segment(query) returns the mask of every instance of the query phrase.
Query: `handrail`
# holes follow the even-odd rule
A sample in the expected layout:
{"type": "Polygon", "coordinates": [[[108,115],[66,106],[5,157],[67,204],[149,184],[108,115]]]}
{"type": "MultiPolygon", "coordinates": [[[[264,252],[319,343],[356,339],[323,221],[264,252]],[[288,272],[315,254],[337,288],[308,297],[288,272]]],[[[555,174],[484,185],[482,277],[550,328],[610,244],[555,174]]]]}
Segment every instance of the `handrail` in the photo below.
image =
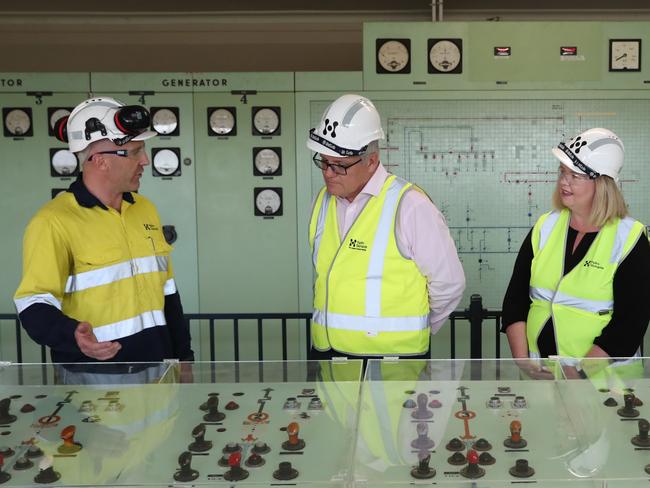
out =
{"type": "MultiPolygon", "coordinates": [[[[210,361],[216,361],[215,322],[232,321],[232,327],[234,360],[238,362],[241,358],[240,349],[240,322],[247,320],[257,321],[257,360],[264,361],[264,320],[280,320],[282,343],[282,360],[288,360],[288,320],[304,321],[304,346],[305,357],[309,357],[312,312],[282,313],[274,312],[272,313],[193,313],[185,314],[185,319],[190,323],[190,327],[197,321],[207,321],[209,329],[209,353],[210,361]]],[[[472,295],[469,308],[462,311],[454,311],[450,316],[450,359],[456,359],[456,326],[459,321],[469,321],[470,327],[470,358],[479,360],[482,356],[482,329],[484,320],[494,320],[495,348],[495,358],[501,357],[500,339],[501,311],[492,311],[483,309],[480,295],[472,295]]],[[[0,314],[0,321],[15,321],[16,362],[21,363],[24,359],[22,329],[17,314],[0,314]]],[[[45,346],[41,346],[40,354],[42,363],[47,362],[47,352],[45,346]]]]}

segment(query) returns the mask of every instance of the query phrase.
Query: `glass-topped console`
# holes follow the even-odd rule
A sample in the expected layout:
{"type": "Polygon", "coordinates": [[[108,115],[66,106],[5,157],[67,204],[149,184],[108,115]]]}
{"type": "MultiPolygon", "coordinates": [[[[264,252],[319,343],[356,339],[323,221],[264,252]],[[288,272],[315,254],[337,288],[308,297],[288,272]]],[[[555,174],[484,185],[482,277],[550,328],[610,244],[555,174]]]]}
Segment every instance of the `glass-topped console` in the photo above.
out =
{"type": "Polygon", "coordinates": [[[349,478],[362,367],[360,361],[330,362],[278,362],[119,364],[86,364],[68,365],[0,364],[0,455],[2,459],[0,486],[132,486],[213,485],[262,486],[303,483],[312,486],[343,486],[349,478]]]}
{"type": "Polygon", "coordinates": [[[540,487],[550,486],[629,487],[648,483],[650,476],[650,425],[643,418],[650,415],[642,403],[649,400],[647,358],[633,361],[585,360],[581,361],[447,360],[404,360],[394,361],[378,360],[369,362],[362,391],[353,477],[357,486],[409,486],[434,483],[438,486],[498,487],[532,483],[540,487]]]}
{"type": "Polygon", "coordinates": [[[69,365],[0,363],[0,486],[7,486],[257,486],[358,487],[433,485],[440,487],[503,487],[523,484],[541,487],[637,487],[650,482],[650,418],[649,360],[644,358],[634,361],[585,360],[581,361],[445,360],[371,360],[364,369],[361,361],[299,361],[277,362],[85,364],[69,365]]]}

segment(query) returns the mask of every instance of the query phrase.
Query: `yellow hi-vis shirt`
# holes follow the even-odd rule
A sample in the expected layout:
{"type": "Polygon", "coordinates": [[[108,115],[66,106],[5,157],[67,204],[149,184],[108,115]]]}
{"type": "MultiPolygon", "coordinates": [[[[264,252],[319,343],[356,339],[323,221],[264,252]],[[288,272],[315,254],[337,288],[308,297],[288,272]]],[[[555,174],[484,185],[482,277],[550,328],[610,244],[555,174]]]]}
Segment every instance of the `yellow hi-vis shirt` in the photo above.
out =
{"type": "Polygon", "coordinates": [[[542,215],[533,228],[532,237],[533,259],[531,264],[530,297],[532,302],[527,319],[526,328],[530,357],[539,357],[537,339],[545,323],[552,317],[558,353],[561,357],[583,358],[591,348],[595,339],[611,319],[614,306],[613,293],[613,279],[619,265],[631,250],[645,230],[643,224],[631,218],[613,219],[603,226],[581,262],[563,276],[566,239],[571,213],[566,209],[560,212],[556,211],[542,215]]]}
{"type": "Polygon", "coordinates": [[[37,212],[26,228],[23,245],[23,277],[14,298],[18,314],[33,304],[41,303],[54,306],[73,319],[90,322],[98,341],[108,341],[131,336],[147,328],[166,325],[164,310],[164,296],[176,293],[170,257],[171,246],[164,240],[159,216],[153,204],[143,196],[133,193],[133,204],[123,198],[121,212],[97,205],[90,207],[80,205],[72,192],[62,192],[37,212]]]}
{"type": "Polygon", "coordinates": [[[312,332],[312,345],[320,351],[331,349],[353,355],[417,355],[426,352],[429,346],[428,312],[429,308],[426,277],[421,274],[413,261],[402,256],[397,245],[395,235],[395,219],[400,200],[412,185],[392,175],[385,182],[379,194],[370,198],[343,240],[339,235],[335,199],[323,188],[316,199],[310,225],[310,242],[316,274],[314,292],[314,308],[312,332]]]}

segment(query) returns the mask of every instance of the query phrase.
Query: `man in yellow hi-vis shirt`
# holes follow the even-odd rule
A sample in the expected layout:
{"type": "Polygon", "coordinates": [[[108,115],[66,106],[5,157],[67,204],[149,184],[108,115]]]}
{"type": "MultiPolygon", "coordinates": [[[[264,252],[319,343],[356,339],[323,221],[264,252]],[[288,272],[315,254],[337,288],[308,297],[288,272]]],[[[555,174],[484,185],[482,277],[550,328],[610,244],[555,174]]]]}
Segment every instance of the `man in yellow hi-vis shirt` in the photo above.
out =
{"type": "Polygon", "coordinates": [[[426,358],[429,352],[431,333],[437,332],[461,298],[465,283],[463,270],[443,216],[422,190],[388,172],[380,162],[378,141],[384,137],[380,116],[373,103],[365,97],[349,94],[338,98],[325,111],[319,125],[309,132],[307,147],[315,152],[313,161],[322,172],[325,185],[316,198],[312,212],[309,234],[315,274],[311,359],[326,359],[333,356],[368,357],[396,356],[426,358]]]}
{"type": "Polygon", "coordinates": [[[143,141],[154,136],[155,132],[149,131],[150,115],[144,107],[127,105],[108,97],[96,97],[80,103],[69,116],[56,124],[55,131],[58,138],[69,143],[70,151],[76,154],[83,171],[70,187],[40,209],[27,226],[23,244],[23,278],[13,299],[23,326],[35,342],[51,347],[53,362],[78,362],[100,360],[125,361],[159,361],[166,358],[193,360],[189,330],[174,279],[170,256],[171,246],[165,241],[158,213],[150,201],[137,193],[145,166],[149,164],[143,141]]]}

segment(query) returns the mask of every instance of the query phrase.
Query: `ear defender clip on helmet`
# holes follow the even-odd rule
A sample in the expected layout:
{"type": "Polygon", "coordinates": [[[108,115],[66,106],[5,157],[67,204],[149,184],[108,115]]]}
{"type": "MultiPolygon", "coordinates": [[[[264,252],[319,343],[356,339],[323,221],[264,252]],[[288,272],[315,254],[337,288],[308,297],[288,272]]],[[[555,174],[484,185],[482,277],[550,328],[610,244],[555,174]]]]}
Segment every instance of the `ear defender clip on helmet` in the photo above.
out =
{"type": "Polygon", "coordinates": [[[84,131],[86,140],[91,140],[92,134],[99,131],[102,136],[107,136],[107,131],[105,125],[101,123],[99,119],[95,118],[91,118],[86,121],[85,125],[85,129],[84,131]]]}

